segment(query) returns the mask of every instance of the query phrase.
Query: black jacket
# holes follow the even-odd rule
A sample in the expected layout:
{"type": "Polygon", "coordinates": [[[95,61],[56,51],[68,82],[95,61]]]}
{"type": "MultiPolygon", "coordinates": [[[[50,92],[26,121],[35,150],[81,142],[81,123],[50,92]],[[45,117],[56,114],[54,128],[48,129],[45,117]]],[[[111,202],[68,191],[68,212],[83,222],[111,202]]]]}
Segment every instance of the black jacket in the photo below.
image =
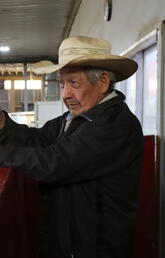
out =
{"type": "Polygon", "coordinates": [[[67,112],[62,116],[47,122],[41,129],[29,128],[23,125],[19,125],[13,122],[8,116],[1,143],[0,152],[0,167],[11,167],[12,169],[40,182],[40,186],[42,197],[42,212],[39,251],[39,258],[64,258],[71,257],[71,253],[76,258],[130,258],[132,248],[133,232],[137,210],[137,199],[138,181],[140,172],[143,149],[143,137],[140,124],[136,117],[131,113],[124,101],[124,97],[122,93],[118,92],[118,96],[94,107],[84,114],[73,119],[66,133],[61,132],[67,112]]]}

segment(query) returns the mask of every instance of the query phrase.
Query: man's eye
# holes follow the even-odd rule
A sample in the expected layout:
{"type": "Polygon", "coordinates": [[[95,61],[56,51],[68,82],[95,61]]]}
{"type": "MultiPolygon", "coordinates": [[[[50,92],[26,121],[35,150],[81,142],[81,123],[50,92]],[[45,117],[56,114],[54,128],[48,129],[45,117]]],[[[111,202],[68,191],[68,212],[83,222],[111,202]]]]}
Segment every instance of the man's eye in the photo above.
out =
{"type": "Polygon", "coordinates": [[[71,84],[74,88],[79,88],[79,82],[75,80],[73,80],[72,79],[71,84]]]}
{"type": "Polygon", "coordinates": [[[74,80],[71,81],[72,84],[76,84],[78,82],[74,80]]]}

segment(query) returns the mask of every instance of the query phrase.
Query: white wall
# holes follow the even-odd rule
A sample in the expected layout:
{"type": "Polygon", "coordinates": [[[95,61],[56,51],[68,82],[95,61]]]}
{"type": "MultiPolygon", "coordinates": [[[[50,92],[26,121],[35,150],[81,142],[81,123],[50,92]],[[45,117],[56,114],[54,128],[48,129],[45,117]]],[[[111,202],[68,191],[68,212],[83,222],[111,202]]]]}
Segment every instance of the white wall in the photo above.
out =
{"type": "Polygon", "coordinates": [[[34,121],[35,127],[40,127],[44,125],[47,121],[55,118],[62,115],[67,110],[62,101],[38,101],[40,102],[35,102],[34,111],[34,121]]]}
{"type": "Polygon", "coordinates": [[[161,20],[165,19],[165,0],[112,0],[113,4],[112,17],[110,22],[106,22],[104,19],[104,0],[82,0],[80,8],[76,17],[71,31],[70,36],[81,35],[100,37],[106,39],[110,41],[112,46],[112,54],[119,54],[127,49],[136,42],[157,27],[157,25],[161,20]]]}

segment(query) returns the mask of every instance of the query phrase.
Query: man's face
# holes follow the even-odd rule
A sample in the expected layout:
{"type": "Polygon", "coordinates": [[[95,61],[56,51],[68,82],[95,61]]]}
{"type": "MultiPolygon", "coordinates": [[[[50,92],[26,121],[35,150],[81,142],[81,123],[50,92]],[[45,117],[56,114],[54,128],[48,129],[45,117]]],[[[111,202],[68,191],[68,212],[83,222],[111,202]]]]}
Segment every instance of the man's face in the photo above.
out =
{"type": "Polygon", "coordinates": [[[105,88],[105,84],[102,80],[98,80],[96,84],[94,85],[89,82],[84,72],[80,67],[74,68],[68,67],[60,70],[59,75],[60,84],[62,93],[62,97],[65,104],[69,111],[74,115],[78,115],[82,113],[83,113],[97,104],[105,97],[105,91],[107,91],[109,84],[109,82],[106,83],[106,90],[105,88]]]}

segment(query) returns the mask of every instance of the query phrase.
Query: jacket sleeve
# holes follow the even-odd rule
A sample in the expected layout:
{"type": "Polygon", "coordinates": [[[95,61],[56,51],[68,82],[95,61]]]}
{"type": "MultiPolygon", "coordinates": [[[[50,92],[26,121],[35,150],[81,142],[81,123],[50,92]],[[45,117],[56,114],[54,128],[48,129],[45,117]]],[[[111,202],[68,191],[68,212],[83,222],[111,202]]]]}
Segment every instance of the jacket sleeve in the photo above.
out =
{"type": "Polygon", "coordinates": [[[119,124],[118,127],[107,124],[103,125],[98,123],[83,126],[80,130],[76,130],[73,134],[59,139],[54,143],[46,147],[36,147],[14,148],[0,147],[0,167],[10,167],[21,173],[38,181],[59,184],[67,184],[95,179],[101,176],[115,173],[126,170],[129,167],[136,163],[140,165],[143,149],[143,138],[140,125],[135,121],[130,124],[126,122],[119,124]]]}
{"type": "Polygon", "coordinates": [[[45,146],[49,145],[56,140],[56,138],[58,134],[58,123],[59,119],[53,119],[49,121],[41,128],[29,128],[27,125],[19,124],[13,121],[5,111],[6,119],[6,123],[4,128],[0,130],[0,146],[20,147],[27,146],[45,146]]]}

